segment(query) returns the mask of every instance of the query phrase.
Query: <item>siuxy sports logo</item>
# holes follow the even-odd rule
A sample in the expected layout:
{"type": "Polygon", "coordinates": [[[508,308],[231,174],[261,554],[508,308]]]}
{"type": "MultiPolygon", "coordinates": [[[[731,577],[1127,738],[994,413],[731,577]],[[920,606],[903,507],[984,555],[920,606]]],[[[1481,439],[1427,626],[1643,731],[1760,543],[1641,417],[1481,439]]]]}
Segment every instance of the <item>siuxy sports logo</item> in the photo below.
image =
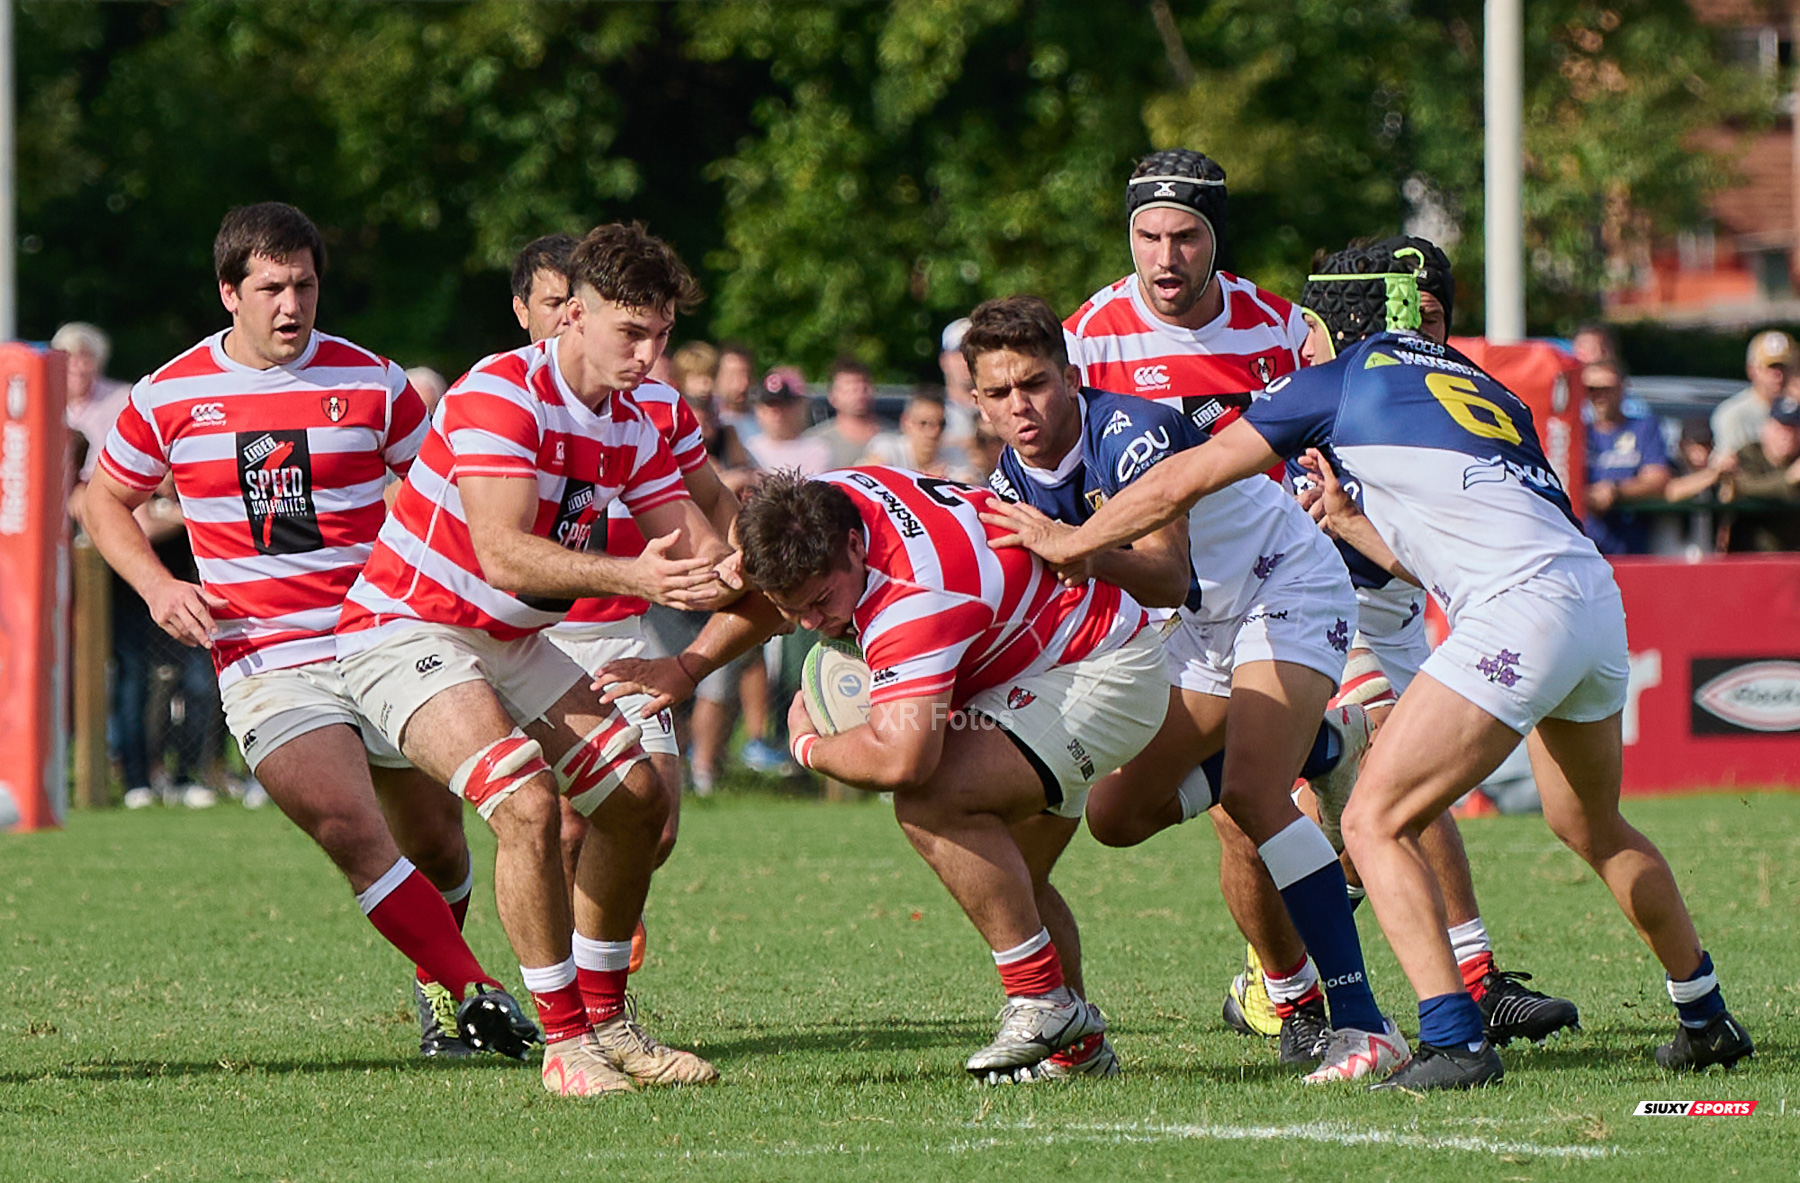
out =
{"type": "Polygon", "coordinates": [[[1640,1101],[1633,1112],[1634,1116],[1730,1117],[1748,1117],[1753,1115],[1758,1105],[1758,1101],[1728,1102],[1640,1101]]]}
{"type": "Polygon", "coordinates": [[[1131,416],[1122,410],[1115,410],[1101,431],[1101,438],[1104,439],[1123,432],[1131,430],[1135,425],[1131,416]]]}

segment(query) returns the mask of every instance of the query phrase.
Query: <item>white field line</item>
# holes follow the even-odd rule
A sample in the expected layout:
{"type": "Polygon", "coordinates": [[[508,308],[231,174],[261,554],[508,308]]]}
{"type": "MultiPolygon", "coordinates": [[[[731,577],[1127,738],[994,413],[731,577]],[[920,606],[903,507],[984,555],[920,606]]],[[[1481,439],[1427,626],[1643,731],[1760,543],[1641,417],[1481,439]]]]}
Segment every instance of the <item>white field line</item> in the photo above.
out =
{"type": "MultiPolygon", "coordinates": [[[[969,1154],[1031,1145],[1082,1144],[1150,1144],[1189,1141],[1305,1141],[1344,1146],[1393,1146],[1416,1150],[1594,1161],[1627,1153],[1616,1146],[1549,1145],[1465,1135],[1430,1135],[1355,1128],[1331,1123],[1310,1123],[1279,1126],[1247,1126],[1206,1124],[1072,1123],[1051,1128],[1029,1122],[973,1127],[993,1130],[996,1136],[962,1139],[939,1144],[925,1143],[918,1148],[925,1153],[969,1154]]],[[[900,1148],[867,1143],[837,1142],[816,1143],[774,1142],[756,1147],[661,1148],[647,1156],[660,1161],[732,1160],[834,1156],[880,1159],[900,1148]]],[[[642,1152],[590,1148],[580,1156],[592,1161],[621,1161],[646,1157],[642,1152]]]]}
{"type": "MultiPolygon", "coordinates": [[[[1188,1140],[1263,1141],[1301,1140],[1347,1146],[1390,1145],[1411,1149],[1517,1155],[1548,1158],[1597,1159],[1624,1153],[1614,1146],[1549,1145],[1465,1135],[1431,1135],[1360,1129],[1325,1122],[1278,1126],[1247,1126],[1204,1124],[1097,1124],[1075,1123],[1050,1129],[1024,1122],[1009,1129],[1032,1133],[1044,1144],[1060,1142],[1117,1143],[1151,1143],[1188,1140]]],[[[949,1150],[964,1151],[999,1148],[1011,1139],[983,1138],[950,1144],[949,1150]]]]}

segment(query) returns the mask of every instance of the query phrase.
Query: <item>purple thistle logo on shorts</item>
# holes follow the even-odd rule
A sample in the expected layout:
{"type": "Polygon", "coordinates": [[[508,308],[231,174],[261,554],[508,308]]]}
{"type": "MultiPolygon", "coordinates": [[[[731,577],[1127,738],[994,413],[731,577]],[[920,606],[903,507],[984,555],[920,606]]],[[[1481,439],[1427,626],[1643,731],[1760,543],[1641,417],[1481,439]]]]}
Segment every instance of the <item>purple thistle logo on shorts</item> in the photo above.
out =
{"type": "Polygon", "coordinates": [[[1259,556],[1254,565],[1252,573],[1258,580],[1265,580],[1270,576],[1284,556],[1286,552],[1278,552],[1272,555],[1259,556]]]}
{"type": "Polygon", "coordinates": [[[1347,652],[1349,645],[1349,633],[1347,621],[1343,619],[1338,619],[1332,628],[1327,631],[1326,638],[1329,644],[1336,650],[1340,652],[1347,652]]]}
{"type": "Polygon", "coordinates": [[[1510,689],[1519,682],[1520,675],[1516,667],[1522,654],[1502,648],[1494,657],[1482,659],[1478,664],[1478,670],[1490,681],[1510,689]]]}

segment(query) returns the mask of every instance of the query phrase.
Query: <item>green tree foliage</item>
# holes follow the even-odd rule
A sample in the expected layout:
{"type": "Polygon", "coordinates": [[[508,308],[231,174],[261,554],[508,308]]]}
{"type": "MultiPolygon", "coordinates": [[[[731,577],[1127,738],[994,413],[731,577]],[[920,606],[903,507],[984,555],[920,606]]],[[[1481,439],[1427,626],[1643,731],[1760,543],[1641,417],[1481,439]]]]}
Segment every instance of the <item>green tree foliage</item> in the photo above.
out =
{"type": "MultiPolygon", "coordinates": [[[[1478,328],[1481,212],[1480,5],[1476,0],[893,0],[880,2],[441,3],[69,3],[21,0],[19,37],[23,330],[41,337],[66,318],[94,319],[116,332],[123,373],[140,371],[221,322],[206,248],[228,205],[280,196],[315,216],[332,250],[323,324],[404,360],[455,370],[518,339],[506,311],[505,264],[531,236],[634,216],[670,238],[700,271],[713,299],[679,332],[734,336],[816,372],[836,352],[853,351],[890,376],[931,373],[940,327],[984,297],[1031,289],[1066,310],[1128,269],[1120,195],[1132,159],[1155,146],[1198,146],[1227,166],[1234,196],[1226,265],[1280,291],[1295,291],[1314,249],[1396,229],[1420,203],[1439,209],[1462,230],[1452,250],[1465,286],[1458,327],[1478,328]]],[[[1729,164],[1694,147],[1696,130],[1767,109],[1768,94],[1722,70],[1682,0],[1541,0],[1527,6],[1527,204],[1534,324],[1565,322],[1594,308],[1609,249],[1692,220],[1729,164]]]]}

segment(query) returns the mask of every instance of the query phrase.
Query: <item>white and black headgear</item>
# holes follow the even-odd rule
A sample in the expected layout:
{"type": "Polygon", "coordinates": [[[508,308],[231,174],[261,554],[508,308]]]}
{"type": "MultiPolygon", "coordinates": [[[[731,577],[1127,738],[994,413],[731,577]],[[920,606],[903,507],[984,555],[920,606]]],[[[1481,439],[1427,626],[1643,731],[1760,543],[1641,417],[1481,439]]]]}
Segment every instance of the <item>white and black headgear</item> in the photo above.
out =
{"type": "Polygon", "coordinates": [[[1226,227],[1227,198],[1226,173],[1220,165],[1202,153],[1188,149],[1168,149],[1151,154],[1139,161],[1127,186],[1126,203],[1129,224],[1144,209],[1173,208],[1195,214],[1207,224],[1213,240],[1213,251],[1202,286],[1210,284],[1224,247],[1226,227]]]}

